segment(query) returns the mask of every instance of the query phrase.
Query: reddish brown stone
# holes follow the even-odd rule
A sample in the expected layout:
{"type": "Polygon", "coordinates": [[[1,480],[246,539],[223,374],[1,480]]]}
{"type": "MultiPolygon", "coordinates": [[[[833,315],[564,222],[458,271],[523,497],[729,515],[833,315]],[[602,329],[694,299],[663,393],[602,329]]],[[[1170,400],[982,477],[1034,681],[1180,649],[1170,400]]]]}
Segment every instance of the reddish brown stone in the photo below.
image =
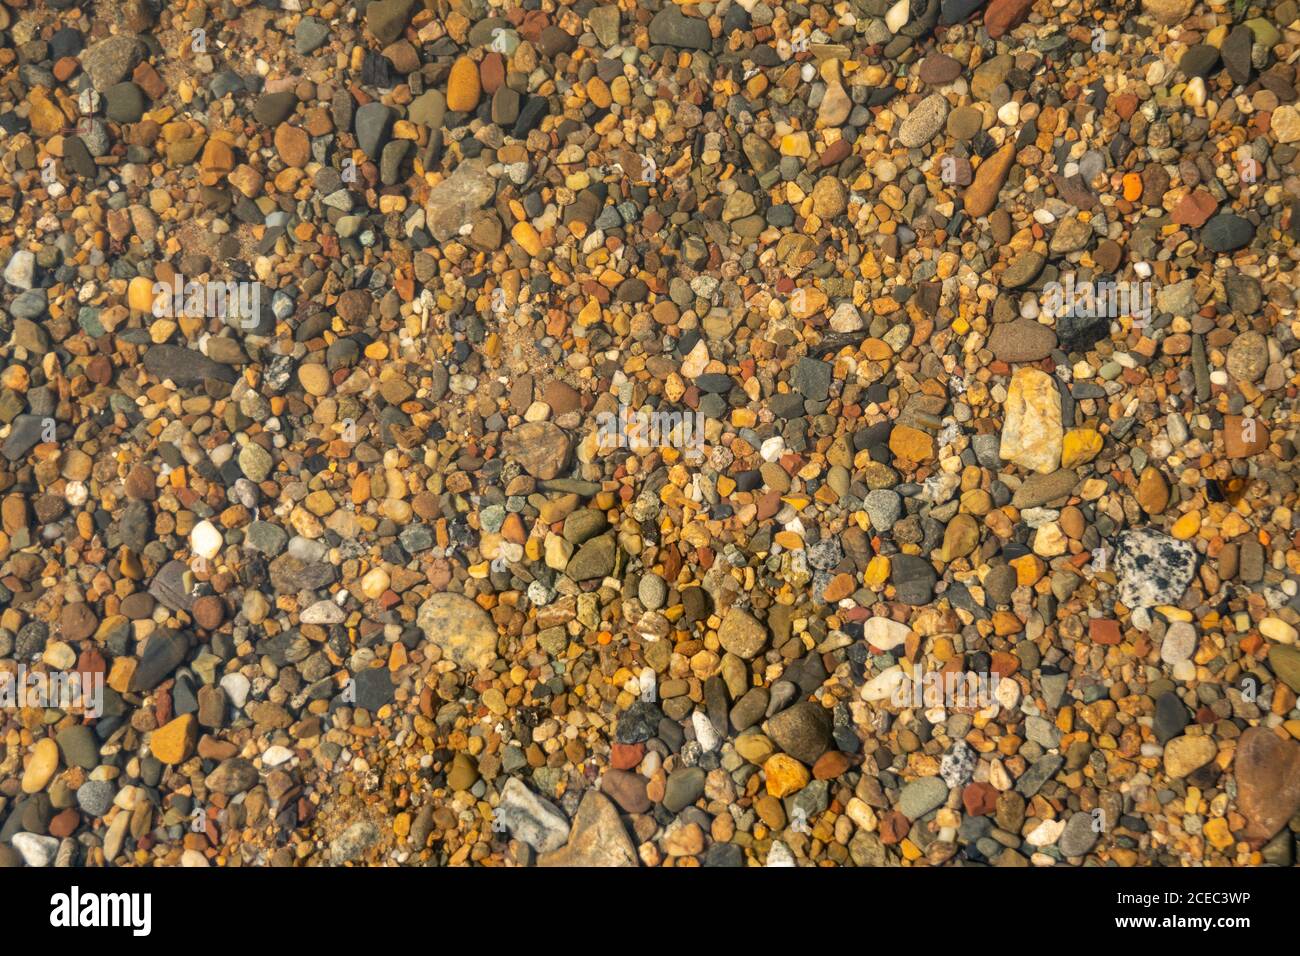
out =
{"type": "Polygon", "coordinates": [[[813,777],[818,780],[829,780],[838,778],[850,768],[851,764],[848,756],[838,751],[832,750],[823,754],[814,764],[812,769],[813,777]]]}
{"type": "Polygon", "coordinates": [[[911,824],[907,817],[897,810],[892,810],[880,817],[880,835],[882,843],[886,845],[893,845],[899,843],[909,833],[911,824]]]}
{"type": "Polygon", "coordinates": [[[206,630],[213,630],[220,626],[224,618],[225,608],[220,598],[215,595],[204,595],[195,600],[192,609],[192,614],[197,625],[206,630]]]}
{"type": "Polygon", "coordinates": [[[281,159],[290,167],[303,168],[311,158],[310,147],[310,139],[304,130],[286,123],[282,123],[277,127],[274,137],[274,144],[281,159]]]}
{"type": "Polygon", "coordinates": [[[154,472],[146,465],[142,463],[136,465],[128,474],[124,484],[124,490],[128,497],[137,500],[152,500],[156,497],[155,478],[154,472]]]}
{"type": "Polygon", "coordinates": [[[132,79],[145,93],[152,100],[158,100],[166,93],[167,89],[166,85],[155,69],[149,63],[141,62],[133,71],[132,79]]]}
{"type": "Polygon", "coordinates": [[[336,309],[339,316],[345,322],[350,324],[359,322],[368,316],[373,304],[373,297],[368,291],[355,289],[344,292],[339,298],[336,309]]]}
{"type": "Polygon", "coordinates": [[[505,71],[503,58],[499,53],[491,52],[485,56],[480,65],[480,80],[483,91],[490,96],[505,82],[505,71]]]}
{"type": "Polygon", "coordinates": [[[758,497],[756,502],[757,508],[757,516],[758,520],[765,520],[773,516],[779,511],[783,504],[781,500],[780,493],[774,491],[762,495],[758,497]]]}
{"type": "Polygon", "coordinates": [[[1268,729],[1256,727],[1243,732],[1237,747],[1233,764],[1238,790],[1237,806],[1247,821],[1245,835],[1249,840],[1261,843],[1270,839],[1282,829],[1300,808],[1300,745],[1268,729]]]}
{"type": "Polygon", "coordinates": [[[53,817],[50,821],[48,827],[49,835],[60,839],[70,836],[77,830],[81,820],[80,814],[76,808],[68,808],[53,817]]]}
{"type": "Polygon", "coordinates": [[[1259,418],[1251,419],[1235,415],[1225,415],[1223,419],[1223,434],[1226,456],[1235,459],[1246,458],[1267,451],[1269,439],[1269,430],[1267,421],[1259,418]]]}
{"type": "Polygon", "coordinates": [[[80,66],[79,60],[76,57],[61,57],[54,65],[52,71],[56,79],[60,82],[65,82],[75,75],[80,66]]]}
{"type": "Polygon", "coordinates": [[[610,763],[612,768],[619,770],[629,770],[637,766],[644,756],[645,748],[643,743],[632,744],[614,743],[611,746],[610,763]]]}
{"type": "Polygon", "coordinates": [[[1122,636],[1119,622],[1114,620],[1094,618],[1089,621],[1089,636],[1094,643],[1106,645],[1116,645],[1120,643],[1122,636]]]}
{"type": "MultiPolygon", "coordinates": [[[[994,651],[991,655],[991,671],[1001,677],[1010,677],[1019,669],[1020,661],[1015,655],[1005,651],[994,651]]],[[[956,670],[960,671],[960,662],[958,661],[956,670]]]]}
{"type": "Polygon", "coordinates": [[[992,0],[985,13],[985,25],[990,38],[997,39],[1023,22],[1027,17],[1033,4],[1033,0],[992,0]]]}
{"type": "Polygon", "coordinates": [[[601,780],[601,790],[627,813],[645,813],[651,808],[651,802],[647,793],[647,779],[639,774],[611,769],[604,774],[601,780]]]}
{"type": "Polygon", "coordinates": [[[967,815],[976,816],[986,815],[994,811],[997,803],[998,793],[990,784],[982,782],[972,782],[965,787],[962,794],[963,805],[967,815]]]}
{"type": "Polygon", "coordinates": [[[826,149],[822,154],[820,158],[819,163],[822,168],[837,164],[847,157],[851,151],[850,143],[844,139],[840,139],[826,149]]]}
{"type": "Polygon", "coordinates": [[[1160,205],[1163,197],[1169,186],[1170,180],[1169,175],[1164,169],[1162,165],[1157,163],[1149,163],[1143,169],[1141,175],[1143,186],[1143,191],[1140,200],[1143,204],[1150,206],[1160,205]]]}
{"type": "Polygon", "coordinates": [[[569,385],[561,380],[556,379],[547,383],[543,390],[543,399],[551,408],[554,414],[558,416],[581,409],[581,395],[569,385]]]}
{"type": "Polygon", "coordinates": [[[952,57],[942,53],[932,53],[921,64],[918,71],[921,81],[929,85],[942,85],[951,82],[961,75],[963,68],[961,63],[952,57]]]}
{"type": "Polygon", "coordinates": [[[1218,207],[1218,203],[1211,194],[1202,189],[1197,189],[1182,198],[1172,212],[1172,220],[1181,225],[1185,225],[1195,228],[1201,227],[1214,213],[1218,207]]]}
{"type": "Polygon", "coordinates": [[[1114,107],[1117,114],[1122,120],[1129,120],[1135,112],[1139,104],[1139,100],[1137,96],[1129,91],[1118,96],[1114,100],[1114,107]]]}
{"type": "Polygon", "coordinates": [[[107,670],[107,662],[97,647],[91,645],[81,651],[75,670],[82,675],[104,675],[107,670]]]}

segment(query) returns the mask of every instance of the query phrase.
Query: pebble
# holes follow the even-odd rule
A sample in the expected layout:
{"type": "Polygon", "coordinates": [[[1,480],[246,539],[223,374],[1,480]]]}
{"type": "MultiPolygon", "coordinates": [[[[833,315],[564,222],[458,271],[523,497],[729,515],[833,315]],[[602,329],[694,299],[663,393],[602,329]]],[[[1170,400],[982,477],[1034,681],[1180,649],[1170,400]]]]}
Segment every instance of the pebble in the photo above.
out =
{"type": "Polygon", "coordinates": [[[920,778],[909,783],[902,788],[898,803],[898,811],[909,820],[917,820],[944,804],[948,796],[949,788],[940,778],[932,776],[920,778]]]}
{"type": "Polygon", "coordinates": [[[27,250],[18,250],[10,258],[3,271],[3,277],[6,283],[12,287],[23,290],[31,290],[35,275],[35,257],[33,253],[27,250]]]}
{"type": "Polygon", "coordinates": [[[512,777],[507,779],[501,793],[501,800],[494,817],[516,838],[522,840],[539,853],[550,853],[564,846],[569,836],[570,823],[557,808],[524,786],[517,778],[512,777]]]}
{"type": "Polygon", "coordinates": [[[916,148],[928,144],[942,129],[949,115],[949,104],[943,95],[935,93],[921,100],[908,114],[898,128],[898,140],[905,148],[916,148]]]}
{"type": "Polygon", "coordinates": [[[1215,740],[1207,736],[1185,736],[1172,739],[1165,745],[1164,756],[1164,767],[1167,774],[1174,779],[1184,778],[1213,759],[1217,751],[1215,740]]]}
{"type": "Polygon", "coordinates": [[[1050,474],[1060,468],[1063,436],[1060,396],[1052,379],[1037,368],[1020,368],[1013,374],[1007,394],[1006,409],[999,453],[1003,459],[1042,474],[1050,474]]]}
{"type": "Polygon", "coordinates": [[[1035,321],[1024,319],[1018,319],[1012,322],[995,325],[989,338],[989,347],[998,360],[1009,363],[1030,363],[1045,359],[1057,346],[1056,335],[1051,328],[1035,321]]]}
{"type": "Polygon", "coordinates": [[[1225,212],[1219,214],[1208,220],[1202,230],[1202,241],[1209,250],[1216,253],[1228,253],[1249,245],[1255,234],[1255,228],[1250,222],[1234,214],[1225,212]]]}
{"type": "Polygon", "coordinates": [[[543,867],[569,867],[588,866],[611,867],[631,867],[639,865],[637,854],[612,802],[594,790],[589,790],[583,797],[573,821],[568,842],[563,847],[538,857],[537,864],[543,867]]]}
{"type": "Polygon", "coordinates": [[[1300,808],[1300,745],[1294,739],[1285,739],[1261,726],[1245,730],[1238,742],[1234,757],[1234,768],[1238,789],[1238,806],[1247,821],[1245,833],[1248,838],[1262,841],[1269,840],[1281,830],[1300,808]]]}
{"type": "Polygon", "coordinates": [[[1178,541],[1154,529],[1146,528],[1124,532],[1120,537],[1115,559],[1115,568],[1119,578],[1118,599],[1130,608],[1146,608],[1168,604],[1176,604],[1192,579],[1196,564],[1195,552],[1189,544],[1178,541]]]}
{"type": "Polygon", "coordinates": [[[49,866],[53,863],[59,847],[59,840],[53,837],[24,832],[14,833],[11,839],[12,846],[21,856],[26,865],[32,867],[44,867],[49,866]]]}
{"type": "Polygon", "coordinates": [[[750,614],[739,608],[732,607],[728,610],[719,627],[718,634],[719,643],[728,652],[744,660],[755,658],[766,646],[768,641],[767,629],[750,614]]]}
{"type": "Polygon", "coordinates": [[[458,112],[473,112],[479,101],[481,91],[479,69],[473,61],[467,57],[460,57],[453,65],[449,75],[445,101],[447,109],[458,112]]]}
{"type": "Polygon", "coordinates": [[[768,720],[767,735],[786,753],[805,764],[813,764],[828,748],[830,741],[831,721],[824,707],[805,701],[782,711],[768,720]]]}
{"type": "Polygon", "coordinates": [[[1169,625],[1161,646],[1161,660],[1170,665],[1176,665],[1190,658],[1195,649],[1196,643],[1196,635],[1195,628],[1187,622],[1177,621],[1169,625]]]}
{"type": "Polygon", "coordinates": [[[88,780],[79,787],[76,792],[77,803],[82,812],[91,818],[100,817],[107,813],[113,804],[116,791],[113,785],[109,781],[88,780]]]}

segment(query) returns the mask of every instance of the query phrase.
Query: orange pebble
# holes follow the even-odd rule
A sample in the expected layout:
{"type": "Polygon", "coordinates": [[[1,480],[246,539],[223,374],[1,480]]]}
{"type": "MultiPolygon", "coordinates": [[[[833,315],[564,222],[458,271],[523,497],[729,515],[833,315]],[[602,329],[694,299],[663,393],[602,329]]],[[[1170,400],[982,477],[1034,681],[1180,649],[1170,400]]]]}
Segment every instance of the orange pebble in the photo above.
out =
{"type": "Polygon", "coordinates": [[[1135,173],[1129,173],[1124,175],[1123,180],[1123,194],[1125,199],[1131,202],[1136,200],[1141,196],[1143,189],[1141,177],[1135,173]]]}

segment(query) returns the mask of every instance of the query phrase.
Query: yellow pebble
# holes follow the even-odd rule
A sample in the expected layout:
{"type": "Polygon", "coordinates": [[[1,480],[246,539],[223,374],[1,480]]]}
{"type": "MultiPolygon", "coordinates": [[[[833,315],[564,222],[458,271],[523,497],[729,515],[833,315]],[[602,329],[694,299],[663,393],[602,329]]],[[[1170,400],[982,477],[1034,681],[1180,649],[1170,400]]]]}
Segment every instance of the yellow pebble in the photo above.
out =
{"type": "Polygon", "coordinates": [[[869,562],[863,576],[864,583],[868,588],[879,589],[883,587],[888,579],[890,572],[890,563],[889,558],[883,555],[876,555],[869,562]]]}
{"type": "Polygon", "coordinates": [[[1063,437],[1062,450],[1062,468],[1071,468],[1091,461],[1101,452],[1103,445],[1102,436],[1092,428],[1078,428],[1067,431],[1063,437]]]}
{"type": "Polygon", "coordinates": [[[811,154],[811,147],[807,132],[789,133],[781,138],[780,151],[782,155],[805,158],[811,154]]]}
{"type": "Polygon", "coordinates": [[[1221,850],[1233,845],[1234,839],[1229,830],[1226,820],[1222,818],[1213,818],[1203,826],[1203,832],[1212,845],[1221,850]]]}
{"type": "Polygon", "coordinates": [[[788,550],[802,550],[804,546],[804,542],[798,535],[793,532],[787,531],[782,531],[774,535],[774,541],[782,547],[788,550]]]}
{"type": "Polygon", "coordinates": [[[541,238],[531,224],[526,221],[520,221],[512,228],[511,237],[531,256],[538,256],[543,248],[541,238]]]}
{"type": "Polygon", "coordinates": [[[152,312],[155,300],[154,289],[154,282],[146,277],[138,276],[131,279],[128,288],[127,298],[129,307],[133,310],[143,312],[152,312]]]}
{"type": "Polygon", "coordinates": [[[1178,519],[1171,528],[1171,535],[1178,540],[1187,540],[1193,538],[1199,530],[1201,523],[1201,518],[1199,512],[1189,512],[1178,519]]]}
{"type": "Polygon", "coordinates": [[[769,794],[779,799],[803,789],[810,781],[810,774],[806,767],[790,756],[783,754],[775,754],[768,758],[763,767],[766,778],[766,787],[769,794]]]}

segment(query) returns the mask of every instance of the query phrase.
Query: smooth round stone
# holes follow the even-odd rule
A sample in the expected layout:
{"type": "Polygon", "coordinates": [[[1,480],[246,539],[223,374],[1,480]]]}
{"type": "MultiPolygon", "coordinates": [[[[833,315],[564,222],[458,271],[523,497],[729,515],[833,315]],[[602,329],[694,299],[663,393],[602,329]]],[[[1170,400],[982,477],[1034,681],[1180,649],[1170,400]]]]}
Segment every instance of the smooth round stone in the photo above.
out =
{"type": "Polygon", "coordinates": [[[1163,639],[1160,651],[1162,660],[1167,664],[1176,665],[1190,659],[1195,650],[1197,639],[1195,627],[1189,623],[1180,621],[1170,624],[1163,639]]]}
{"type": "Polygon", "coordinates": [[[190,543],[192,551],[196,556],[209,560],[216,557],[224,544],[222,533],[210,522],[205,520],[195,525],[190,534],[190,543]]]}
{"type": "Polygon", "coordinates": [[[33,745],[30,758],[21,780],[21,787],[24,793],[30,794],[39,792],[44,789],[53,777],[59,766],[59,747],[52,738],[43,738],[33,745]]]}
{"type": "Polygon", "coordinates": [[[929,143],[942,129],[949,114],[949,108],[946,98],[936,92],[918,103],[898,127],[897,134],[899,142],[907,148],[916,148],[929,143]]]}
{"type": "Polygon", "coordinates": [[[956,139],[962,141],[967,141],[973,138],[980,130],[983,124],[983,114],[978,110],[972,107],[962,107],[953,111],[947,122],[947,132],[956,139]]]}
{"type": "Polygon", "coordinates": [[[322,397],[328,393],[331,383],[330,375],[325,366],[317,364],[307,364],[299,367],[298,372],[299,382],[307,393],[316,397],[322,397]]]}
{"type": "Polygon", "coordinates": [[[657,610],[663,606],[667,596],[667,586],[662,577],[653,573],[647,573],[641,577],[638,586],[638,597],[642,605],[649,610],[657,610]]]}
{"type": "Polygon", "coordinates": [[[107,781],[89,780],[82,785],[76,792],[77,803],[83,813],[90,817],[99,817],[106,813],[112,805],[117,790],[112,783],[107,781]]]}

